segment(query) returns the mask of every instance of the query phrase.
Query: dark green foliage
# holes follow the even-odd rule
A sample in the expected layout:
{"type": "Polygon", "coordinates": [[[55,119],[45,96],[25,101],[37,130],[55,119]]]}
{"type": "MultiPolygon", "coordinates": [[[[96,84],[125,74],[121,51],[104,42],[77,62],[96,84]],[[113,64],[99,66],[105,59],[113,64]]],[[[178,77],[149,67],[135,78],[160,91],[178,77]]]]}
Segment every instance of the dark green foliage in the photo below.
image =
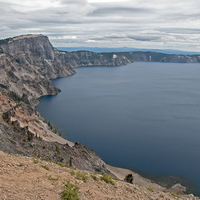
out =
{"type": "Polygon", "coordinates": [[[38,123],[39,123],[41,122],[37,119],[34,120],[38,123]]]}
{"type": "Polygon", "coordinates": [[[56,148],[55,151],[60,154],[60,152],[58,146],[56,144],[56,148]]]}
{"type": "Polygon", "coordinates": [[[76,177],[78,180],[82,180],[85,184],[86,183],[88,178],[87,173],[88,172],[82,172],[78,171],[77,173],[76,171],[76,177]]]}
{"type": "Polygon", "coordinates": [[[75,185],[70,183],[70,181],[69,181],[65,184],[65,188],[62,194],[61,199],[64,200],[79,200],[78,193],[79,192],[79,188],[75,185]]]}
{"type": "Polygon", "coordinates": [[[102,175],[100,179],[106,182],[106,183],[110,183],[110,184],[114,185],[116,184],[112,181],[112,177],[109,175],[105,173],[104,175],[103,173],[103,177],[102,175]]]}
{"type": "Polygon", "coordinates": [[[40,166],[49,171],[50,170],[48,166],[46,165],[42,165],[40,166]]]}
{"type": "Polygon", "coordinates": [[[20,64],[20,59],[18,58],[16,58],[15,61],[20,64]]]}
{"type": "Polygon", "coordinates": [[[68,165],[66,164],[61,162],[57,162],[58,165],[62,167],[66,167],[68,165]]]}
{"type": "Polygon", "coordinates": [[[93,180],[98,181],[99,180],[96,175],[98,174],[96,173],[92,173],[91,175],[93,179],[93,180]]]}

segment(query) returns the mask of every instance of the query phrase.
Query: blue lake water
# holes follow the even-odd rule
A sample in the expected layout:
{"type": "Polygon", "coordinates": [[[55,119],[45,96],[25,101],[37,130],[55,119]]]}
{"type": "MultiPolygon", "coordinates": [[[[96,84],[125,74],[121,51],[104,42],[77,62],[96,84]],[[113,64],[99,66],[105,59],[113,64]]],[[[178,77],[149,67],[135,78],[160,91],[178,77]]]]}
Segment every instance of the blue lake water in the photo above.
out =
{"type": "Polygon", "coordinates": [[[196,184],[191,186],[190,191],[200,195],[200,85],[200,64],[162,63],[138,62],[119,67],[97,66],[92,66],[76,68],[77,74],[64,78],[60,78],[53,80],[53,84],[63,91],[55,96],[45,96],[40,99],[40,103],[37,108],[45,118],[49,119],[52,124],[56,124],[62,131],[62,136],[70,140],[80,142],[92,149],[106,162],[110,164],[122,167],[138,169],[148,174],[159,175],[177,175],[191,180],[196,184]]]}

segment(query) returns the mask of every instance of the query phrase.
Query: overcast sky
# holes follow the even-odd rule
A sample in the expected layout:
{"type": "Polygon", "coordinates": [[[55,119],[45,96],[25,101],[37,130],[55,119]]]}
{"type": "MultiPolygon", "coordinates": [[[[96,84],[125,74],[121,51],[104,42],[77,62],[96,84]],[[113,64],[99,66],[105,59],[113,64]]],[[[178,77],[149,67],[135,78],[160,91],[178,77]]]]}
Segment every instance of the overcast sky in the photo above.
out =
{"type": "Polygon", "coordinates": [[[2,39],[24,34],[43,34],[48,36],[54,47],[78,47],[82,46],[93,47],[128,47],[139,48],[162,49],[174,49],[200,52],[200,0],[109,0],[0,0],[0,38],[2,39]]]}

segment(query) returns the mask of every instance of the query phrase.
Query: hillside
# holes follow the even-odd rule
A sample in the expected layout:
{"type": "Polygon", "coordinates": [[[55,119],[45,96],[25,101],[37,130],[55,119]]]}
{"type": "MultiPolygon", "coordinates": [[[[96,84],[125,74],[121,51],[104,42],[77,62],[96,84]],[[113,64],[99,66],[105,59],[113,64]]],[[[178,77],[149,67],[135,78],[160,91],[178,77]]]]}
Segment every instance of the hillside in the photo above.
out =
{"type": "Polygon", "coordinates": [[[164,200],[173,200],[177,199],[184,200],[193,200],[198,199],[192,195],[178,195],[174,192],[169,193],[169,192],[154,191],[151,187],[141,187],[138,183],[132,184],[117,180],[112,180],[112,184],[100,179],[103,176],[89,172],[80,171],[67,167],[61,167],[60,165],[50,162],[43,161],[35,158],[25,157],[18,155],[7,154],[0,151],[0,160],[2,161],[0,165],[0,199],[18,200],[33,199],[54,200],[61,199],[66,184],[67,184],[69,180],[73,187],[77,186],[79,199],[84,200],[105,200],[109,199],[118,200],[128,200],[132,199],[151,200],[161,199],[164,200]]]}
{"type": "MultiPolygon", "coordinates": [[[[55,128],[48,122],[35,110],[35,106],[39,103],[38,98],[44,95],[55,95],[59,93],[60,89],[55,87],[50,80],[59,77],[63,77],[75,74],[74,68],[79,66],[90,65],[124,65],[131,62],[140,61],[171,62],[200,62],[200,56],[169,55],[151,52],[133,52],[111,53],[104,53],[100,54],[86,51],[71,52],[61,52],[53,47],[46,36],[40,35],[24,35],[16,37],[0,40],[0,151],[16,154],[20,154],[29,157],[35,157],[44,161],[59,163],[69,166],[70,165],[80,170],[93,171],[101,175],[105,173],[119,177],[123,180],[124,173],[117,173],[115,169],[111,168],[97,155],[90,149],[79,143],[74,143],[62,138],[55,128]]],[[[150,187],[154,189],[164,190],[166,189],[141,178],[136,173],[133,177],[146,187],[150,187]]],[[[4,170],[4,166],[9,166],[9,162],[14,162],[15,157],[1,153],[1,160],[5,161],[0,170],[4,170]],[[8,158],[4,160],[3,157],[8,158]]],[[[18,162],[25,162],[25,158],[20,156],[15,159],[23,159],[18,162]]],[[[17,179],[12,178],[12,184],[17,184],[17,179]]],[[[7,170],[6,173],[0,174],[1,175],[11,174],[7,170]]],[[[5,187],[4,183],[0,181],[1,187],[5,187]]],[[[5,192],[6,196],[11,194],[9,192],[5,192]]],[[[31,163],[31,158],[26,161],[31,163]]],[[[21,191],[16,189],[16,194],[21,191]]],[[[20,177],[24,174],[21,171],[20,177]]],[[[8,199],[15,198],[10,196],[8,199]]],[[[6,179],[4,175],[2,180],[6,179]]],[[[38,165],[38,169],[42,170],[38,165]]],[[[38,172],[34,169],[34,173],[38,172]]]]}

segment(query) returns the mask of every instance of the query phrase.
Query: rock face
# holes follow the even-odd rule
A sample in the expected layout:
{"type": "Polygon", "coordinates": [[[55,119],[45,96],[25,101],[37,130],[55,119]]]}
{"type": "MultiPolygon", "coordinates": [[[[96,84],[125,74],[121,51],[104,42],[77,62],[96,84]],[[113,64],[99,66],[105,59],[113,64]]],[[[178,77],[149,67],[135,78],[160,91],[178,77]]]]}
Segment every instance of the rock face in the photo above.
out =
{"type": "Polygon", "coordinates": [[[124,180],[125,182],[133,184],[133,175],[132,174],[128,174],[125,178],[124,180]]]}
{"type": "Polygon", "coordinates": [[[86,65],[108,65],[113,66],[126,65],[127,63],[139,61],[164,62],[200,62],[200,56],[169,55],[165,54],[150,52],[133,52],[111,53],[97,53],[86,51],[70,52],[63,52],[59,51],[53,47],[46,36],[40,35],[24,35],[16,37],[0,40],[0,150],[16,154],[16,153],[40,158],[40,159],[67,164],[79,169],[91,171],[95,171],[101,174],[106,173],[110,173],[105,167],[105,162],[91,150],[79,143],[72,144],[64,139],[59,137],[56,129],[45,121],[35,109],[35,107],[38,103],[38,98],[44,95],[54,95],[61,91],[53,85],[50,79],[72,75],[76,73],[73,68],[86,65]]]}
{"type": "Polygon", "coordinates": [[[196,55],[195,56],[173,55],[151,52],[129,52],[107,53],[96,53],[87,51],[67,52],[61,52],[54,48],[47,37],[42,35],[24,35],[3,40],[0,40],[0,87],[16,93],[22,97],[22,96],[26,95],[26,101],[34,105],[37,103],[37,98],[43,95],[55,95],[60,91],[52,83],[49,79],[71,75],[77,73],[72,69],[75,67],[87,65],[110,65],[114,66],[125,65],[131,62],[141,61],[162,62],[200,62],[200,56],[196,55]]]}

